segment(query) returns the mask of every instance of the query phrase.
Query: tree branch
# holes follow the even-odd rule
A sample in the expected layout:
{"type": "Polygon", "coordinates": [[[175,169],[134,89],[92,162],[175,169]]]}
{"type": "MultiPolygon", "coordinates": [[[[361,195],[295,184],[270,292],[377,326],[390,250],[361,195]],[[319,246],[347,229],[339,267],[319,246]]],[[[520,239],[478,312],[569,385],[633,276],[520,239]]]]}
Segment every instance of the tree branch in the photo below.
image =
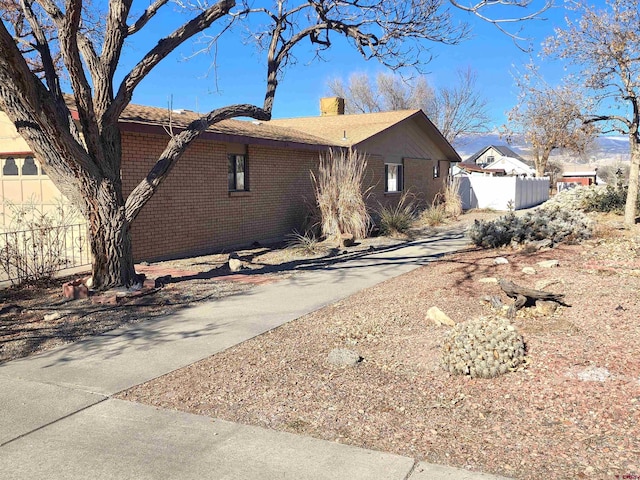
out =
{"type": "Polygon", "coordinates": [[[142,208],[149,200],[170,172],[190,144],[196,139],[211,125],[227,119],[239,117],[248,117],[267,122],[271,117],[270,113],[256,106],[243,104],[229,106],[217,109],[194,121],[181,132],[171,138],[162,154],[144,180],[137,185],[127,198],[125,205],[125,219],[130,223],[136,218],[142,208]]]}
{"type": "Polygon", "coordinates": [[[142,15],[138,18],[134,24],[128,27],[127,36],[131,36],[141,30],[155,15],[161,7],[168,3],[169,0],[157,0],[148,7],[142,15]]]}
{"type": "Polygon", "coordinates": [[[235,0],[222,0],[204,11],[199,15],[176,30],[168,36],[160,40],[131,71],[123,80],[116,96],[105,116],[111,121],[116,121],[132,97],[134,90],[137,86],[156,65],[179,46],[194,35],[207,28],[217,20],[228,14],[231,8],[235,6],[235,0]]]}

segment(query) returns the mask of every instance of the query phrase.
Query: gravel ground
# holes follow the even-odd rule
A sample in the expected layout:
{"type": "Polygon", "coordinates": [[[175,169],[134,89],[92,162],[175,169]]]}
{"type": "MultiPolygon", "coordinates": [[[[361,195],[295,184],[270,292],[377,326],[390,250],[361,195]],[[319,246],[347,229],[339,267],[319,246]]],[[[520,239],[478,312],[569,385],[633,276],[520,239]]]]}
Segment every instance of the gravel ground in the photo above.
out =
{"type": "Polygon", "coordinates": [[[630,478],[640,474],[640,357],[637,352],[640,335],[640,231],[624,232],[602,226],[599,237],[585,244],[564,246],[549,251],[477,250],[453,255],[376,286],[197,363],[121,393],[119,397],[138,402],[410,456],[422,460],[525,479],[630,478]],[[491,277],[503,277],[533,289],[544,281],[547,290],[564,294],[567,306],[546,317],[531,309],[522,309],[513,321],[527,343],[528,367],[490,380],[449,375],[440,365],[440,350],[448,328],[431,323],[424,317],[428,307],[439,306],[456,322],[496,313],[481,297],[494,294],[509,302],[496,284],[479,281],[491,277]],[[337,367],[327,362],[327,356],[333,348],[350,348],[365,359],[355,367],[337,367]],[[561,266],[548,269],[537,267],[537,261],[558,259],[561,266]],[[510,264],[494,265],[496,256],[506,256],[510,264]],[[524,266],[534,267],[537,273],[529,276],[521,271],[524,266]]]}

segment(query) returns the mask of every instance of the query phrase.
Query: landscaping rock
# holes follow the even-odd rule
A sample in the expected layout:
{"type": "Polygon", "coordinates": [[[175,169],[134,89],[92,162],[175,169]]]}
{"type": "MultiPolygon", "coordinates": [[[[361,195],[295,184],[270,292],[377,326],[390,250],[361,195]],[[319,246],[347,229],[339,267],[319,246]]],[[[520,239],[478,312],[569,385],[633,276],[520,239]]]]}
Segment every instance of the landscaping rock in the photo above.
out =
{"type": "Polygon", "coordinates": [[[498,279],[494,277],[484,277],[486,278],[481,278],[479,281],[479,283],[490,284],[496,284],[498,283],[498,279]]]}
{"type": "Polygon", "coordinates": [[[496,257],[494,260],[494,264],[497,265],[509,264],[509,262],[507,258],[503,257],[496,257]]]}
{"type": "Polygon", "coordinates": [[[524,273],[528,275],[534,275],[538,272],[532,267],[525,267],[522,269],[522,273],[524,273]]]}
{"type": "Polygon", "coordinates": [[[554,245],[553,244],[552,240],[548,239],[541,239],[543,240],[528,242],[527,245],[528,247],[532,247],[538,250],[540,250],[546,248],[550,248],[554,245]]]}
{"type": "Polygon", "coordinates": [[[553,315],[556,311],[558,307],[557,303],[552,301],[536,300],[536,312],[543,316],[548,316],[553,315]]]}
{"type": "Polygon", "coordinates": [[[545,261],[541,261],[536,264],[542,268],[554,268],[559,266],[559,261],[557,260],[549,260],[545,261]]]}
{"type": "Polygon", "coordinates": [[[578,379],[582,381],[592,381],[603,382],[611,377],[611,373],[606,368],[600,367],[596,367],[592,366],[585,369],[577,374],[578,379]]]}
{"type": "Polygon", "coordinates": [[[441,310],[437,307],[433,306],[427,312],[426,318],[434,323],[439,326],[444,325],[453,327],[456,323],[450,318],[441,310]]]}
{"type": "Polygon", "coordinates": [[[89,291],[86,285],[84,284],[82,279],[78,279],[73,281],[67,282],[63,284],[63,296],[68,299],[85,299],[89,297],[89,291]]]}
{"type": "Polygon", "coordinates": [[[53,312],[55,313],[46,314],[44,315],[43,320],[46,322],[54,321],[59,319],[63,317],[65,315],[61,312],[53,312]]]}
{"type": "Polygon", "coordinates": [[[344,233],[340,235],[340,245],[344,248],[348,247],[353,246],[355,242],[354,237],[352,234],[344,233]]]}
{"type": "Polygon", "coordinates": [[[357,352],[347,349],[337,348],[330,351],[327,357],[327,360],[330,364],[338,366],[354,366],[361,362],[363,359],[357,352]]]}
{"type": "Polygon", "coordinates": [[[230,270],[230,271],[235,272],[242,270],[243,266],[243,265],[242,261],[237,258],[229,258],[228,262],[228,266],[230,270]]]}

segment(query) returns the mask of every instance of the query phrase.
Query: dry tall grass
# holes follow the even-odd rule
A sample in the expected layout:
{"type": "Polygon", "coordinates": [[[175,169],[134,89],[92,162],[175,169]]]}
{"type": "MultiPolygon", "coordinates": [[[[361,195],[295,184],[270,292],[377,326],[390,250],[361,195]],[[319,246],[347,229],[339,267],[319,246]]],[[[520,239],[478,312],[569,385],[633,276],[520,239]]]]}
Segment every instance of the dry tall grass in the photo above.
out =
{"type": "Polygon", "coordinates": [[[444,206],[446,216],[450,218],[457,219],[462,213],[462,201],[460,195],[460,182],[458,177],[455,177],[448,182],[443,192],[444,206]]]}
{"type": "Polygon", "coordinates": [[[311,174],[315,187],[316,200],[321,216],[321,224],[322,234],[328,239],[339,239],[341,234],[350,234],[357,238],[365,238],[369,230],[371,219],[366,207],[365,198],[369,191],[362,186],[367,164],[365,156],[354,150],[338,151],[331,149],[327,154],[320,157],[318,176],[311,174]]]}

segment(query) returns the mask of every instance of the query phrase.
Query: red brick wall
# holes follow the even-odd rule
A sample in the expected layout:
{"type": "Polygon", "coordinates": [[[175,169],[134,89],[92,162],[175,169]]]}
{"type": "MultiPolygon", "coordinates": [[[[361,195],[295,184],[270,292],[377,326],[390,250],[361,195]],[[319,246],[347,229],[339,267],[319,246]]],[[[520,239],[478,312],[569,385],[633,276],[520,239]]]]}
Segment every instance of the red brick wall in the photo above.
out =
{"type": "MultiPolygon", "coordinates": [[[[304,213],[303,197],[313,200],[313,189],[309,173],[317,162],[318,152],[248,145],[247,149],[250,192],[229,192],[227,184],[227,151],[238,152],[238,146],[201,140],[194,143],[177,163],[173,170],[141,212],[132,226],[133,245],[135,260],[168,258],[208,252],[223,248],[281,237],[300,227],[304,213]]],[[[125,195],[146,175],[166,144],[167,136],[125,132],[123,136],[123,159],[122,172],[125,195]]]]}
{"type": "MultiPolygon", "coordinates": [[[[137,261],[180,257],[281,238],[296,228],[300,230],[305,212],[305,199],[313,204],[314,194],[310,171],[317,166],[319,152],[265,146],[228,144],[199,139],[191,145],[152,198],[142,210],[132,226],[134,256],[137,261]],[[227,182],[227,153],[247,153],[249,186],[250,192],[229,192],[227,182]]],[[[405,191],[410,189],[424,205],[428,205],[443,187],[449,167],[449,161],[440,161],[440,177],[433,180],[433,166],[436,160],[414,159],[400,156],[388,159],[386,155],[369,155],[366,177],[367,184],[372,186],[367,203],[374,210],[379,208],[379,203],[392,204],[399,200],[400,194],[384,193],[384,160],[404,162],[405,191]]],[[[166,145],[167,135],[123,132],[123,188],[125,196],[144,178],[166,145]]],[[[400,147],[395,153],[403,155],[400,147]]]]}

